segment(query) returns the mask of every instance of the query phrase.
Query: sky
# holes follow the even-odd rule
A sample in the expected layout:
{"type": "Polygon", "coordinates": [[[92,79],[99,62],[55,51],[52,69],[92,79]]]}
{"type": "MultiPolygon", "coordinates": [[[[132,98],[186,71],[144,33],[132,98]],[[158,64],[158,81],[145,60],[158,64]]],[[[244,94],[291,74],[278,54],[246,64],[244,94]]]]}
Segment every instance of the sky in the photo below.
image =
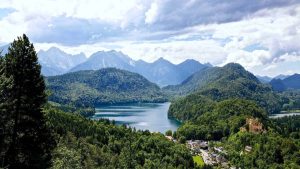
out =
{"type": "Polygon", "coordinates": [[[216,66],[221,66],[231,62],[239,63],[247,69],[257,75],[275,76],[279,74],[287,74],[300,73],[300,0],[125,0],[20,0],[0,0],[0,45],[5,45],[25,32],[38,50],[42,49],[46,50],[52,46],[56,46],[69,53],[73,54],[83,52],[88,56],[97,51],[104,50],[114,50],[121,51],[136,60],[141,59],[150,62],[162,57],[176,64],[188,59],[195,59],[202,63],[210,63],[216,66]]]}

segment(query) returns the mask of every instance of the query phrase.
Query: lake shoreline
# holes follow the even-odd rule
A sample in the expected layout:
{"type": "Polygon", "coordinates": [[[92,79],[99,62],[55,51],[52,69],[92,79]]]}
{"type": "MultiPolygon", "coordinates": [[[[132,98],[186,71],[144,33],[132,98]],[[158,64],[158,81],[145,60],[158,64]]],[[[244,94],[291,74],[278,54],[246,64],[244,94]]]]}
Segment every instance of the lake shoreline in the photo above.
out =
{"type": "Polygon", "coordinates": [[[96,112],[94,116],[89,118],[94,120],[101,119],[107,119],[111,121],[114,121],[116,125],[126,125],[130,127],[135,128],[138,130],[148,130],[152,132],[157,132],[164,133],[168,130],[176,131],[177,129],[182,123],[176,119],[168,116],[168,110],[170,106],[171,102],[158,103],[149,102],[145,103],[138,103],[116,104],[104,105],[95,107],[96,112]]]}
{"type": "Polygon", "coordinates": [[[272,118],[281,118],[289,116],[299,116],[300,114],[300,112],[291,112],[287,113],[283,113],[271,114],[267,117],[272,118]]]}

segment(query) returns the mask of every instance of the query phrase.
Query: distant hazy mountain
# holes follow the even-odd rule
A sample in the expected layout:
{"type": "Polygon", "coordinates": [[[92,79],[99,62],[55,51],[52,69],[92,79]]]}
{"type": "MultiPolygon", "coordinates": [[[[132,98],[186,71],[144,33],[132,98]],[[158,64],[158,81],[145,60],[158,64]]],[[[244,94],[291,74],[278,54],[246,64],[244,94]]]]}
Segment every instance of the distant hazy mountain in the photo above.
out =
{"type": "Polygon", "coordinates": [[[177,66],[182,73],[182,76],[183,80],[181,78],[180,83],[191,75],[196,72],[204,68],[211,67],[213,66],[209,64],[202,64],[197,61],[196,61],[192,59],[188,59],[183,62],[177,65],[177,66]]]}
{"type": "MultiPolygon", "coordinates": [[[[93,54],[88,58],[82,53],[76,55],[72,55],[65,52],[56,47],[52,47],[46,51],[42,50],[38,52],[39,61],[42,66],[42,74],[46,76],[51,76],[60,75],[69,72],[74,72],[82,70],[98,70],[104,68],[116,68],[138,73],[142,75],[152,82],[156,83],[160,86],[174,85],[179,84],[194,73],[208,67],[213,67],[209,64],[202,64],[195,60],[189,59],[177,65],[170,62],[162,58],[159,59],[151,63],[146,62],[142,60],[137,61],[133,60],[128,56],[120,52],[114,50],[110,51],[100,51],[93,54]]],[[[0,51],[3,49],[3,54],[7,53],[7,49],[9,45],[0,47],[0,51]]]]}
{"type": "Polygon", "coordinates": [[[281,79],[282,80],[290,76],[291,75],[285,75],[281,74],[276,76],[272,79],[281,79]]]}
{"type": "Polygon", "coordinates": [[[273,79],[270,77],[266,76],[262,76],[256,75],[256,76],[259,80],[260,82],[264,83],[268,83],[273,79]]]}
{"type": "Polygon", "coordinates": [[[296,74],[292,75],[284,79],[283,78],[283,83],[288,87],[286,88],[296,89],[300,89],[300,74],[296,74]]]}
{"type": "Polygon", "coordinates": [[[142,75],[152,82],[153,82],[161,86],[172,85],[179,84],[180,83],[189,76],[197,71],[212,65],[207,64],[202,64],[197,61],[193,60],[187,60],[178,65],[173,64],[165,59],[161,58],[151,63],[146,62],[141,60],[135,61],[128,56],[121,52],[113,51],[100,51],[93,54],[83,63],[80,64],[71,69],[70,72],[73,72],[81,70],[97,70],[103,68],[113,67],[116,68],[130,71],[138,73],[142,75]]]}
{"type": "Polygon", "coordinates": [[[149,79],[149,80],[158,84],[161,86],[174,85],[179,84],[194,73],[198,71],[211,66],[210,64],[202,64],[197,61],[190,59],[187,60],[177,65],[173,64],[170,62],[162,58],[160,58],[153,63],[149,63],[141,61],[137,61],[135,65],[135,72],[139,73],[149,79]]]}
{"type": "Polygon", "coordinates": [[[8,53],[8,47],[11,45],[9,44],[5,45],[0,47],[0,54],[2,55],[6,55],[4,54],[8,53]]]}
{"type": "Polygon", "coordinates": [[[134,61],[126,55],[120,52],[119,52],[112,50],[112,51],[105,52],[107,51],[100,51],[93,54],[84,62],[76,66],[69,71],[72,72],[73,72],[81,70],[99,70],[97,69],[112,67],[127,70],[132,71],[133,67],[134,61]]]}
{"type": "Polygon", "coordinates": [[[50,76],[63,74],[67,72],[72,68],[85,61],[86,60],[86,56],[82,53],[75,55],[68,54],[61,50],[55,47],[52,47],[46,51],[42,50],[38,52],[38,55],[39,61],[42,66],[42,74],[46,76],[50,76]]]}
{"type": "MultiPolygon", "coordinates": [[[[82,53],[75,55],[73,55],[66,53],[58,48],[54,47],[52,47],[46,51],[42,50],[37,53],[39,61],[42,67],[42,74],[46,76],[51,76],[63,74],[67,72],[72,68],[83,62],[87,59],[85,55],[82,53]]],[[[0,53],[2,50],[2,55],[3,55],[9,52],[8,51],[9,44],[0,47],[0,53]]]]}
{"type": "Polygon", "coordinates": [[[135,68],[134,71],[144,76],[151,81],[162,86],[164,86],[170,84],[176,84],[180,83],[183,79],[181,77],[183,76],[183,72],[175,65],[168,61],[162,58],[159,58],[159,59],[152,63],[138,62],[135,64],[135,68]]]}
{"type": "Polygon", "coordinates": [[[295,74],[290,76],[289,76],[283,79],[275,79],[275,78],[269,83],[271,84],[273,89],[277,91],[283,91],[289,89],[300,89],[300,74],[295,74]]]}
{"type": "Polygon", "coordinates": [[[273,90],[278,91],[282,91],[286,90],[286,86],[285,85],[281,79],[277,79],[275,78],[273,79],[268,83],[272,86],[273,90]]]}

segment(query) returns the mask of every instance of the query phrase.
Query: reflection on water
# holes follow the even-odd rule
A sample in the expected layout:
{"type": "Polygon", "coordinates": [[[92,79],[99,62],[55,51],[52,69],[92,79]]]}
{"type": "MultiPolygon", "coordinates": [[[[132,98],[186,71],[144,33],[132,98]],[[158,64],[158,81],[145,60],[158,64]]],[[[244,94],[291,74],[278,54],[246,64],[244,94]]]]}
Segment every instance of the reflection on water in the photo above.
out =
{"type": "Polygon", "coordinates": [[[272,114],[268,116],[271,118],[279,118],[287,116],[294,116],[298,115],[296,116],[300,115],[300,113],[298,112],[294,113],[286,113],[272,114]]]}
{"type": "Polygon", "coordinates": [[[137,129],[145,130],[148,129],[148,131],[165,133],[165,131],[170,130],[174,131],[178,128],[180,124],[177,120],[168,118],[167,114],[170,104],[171,103],[138,103],[134,104],[125,104],[121,105],[103,106],[96,108],[96,114],[91,118],[95,119],[104,118],[114,120],[118,125],[122,124],[126,124],[137,129]]]}

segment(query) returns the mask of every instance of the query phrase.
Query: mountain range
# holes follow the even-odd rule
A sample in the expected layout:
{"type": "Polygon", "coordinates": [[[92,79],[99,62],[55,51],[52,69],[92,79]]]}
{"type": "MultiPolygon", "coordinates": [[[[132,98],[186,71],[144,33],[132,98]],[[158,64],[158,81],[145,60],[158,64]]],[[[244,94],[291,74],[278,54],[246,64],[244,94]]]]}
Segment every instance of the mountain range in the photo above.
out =
{"type": "Polygon", "coordinates": [[[268,83],[272,86],[273,90],[278,91],[284,91],[290,89],[300,89],[300,74],[296,74],[292,75],[282,79],[274,79],[268,83]]]}
{"type": "Polygon", "coordinates": [[[264,76],[256,75],[256,76],[261,83],[269,83],[273,78],[268,76],[264,76]]]}
{"type": "Polygon", "coordinates": [[[264,76],[256,75],[257,78],[263,83],[268,83],[272,81],[272,80],[279,79],[284,80],[284,79],[289,77],[290,76],[292,75],[286,75],[280,74],[274,77],[273,78],[268,76],[264,76]]]}
{"type": "Polygon", "coordinates": [[[289,75],[280,74],[276,76],[272,79],[279,79],[283,80],[288,77],[291,75],[289,75]]]}
{"type": "Polygon", "coordinates": [[[81,70],[99,70],[97,69],[112,67],[138,73],[142,75],[152,82],[156,83],[160,86],[172,85],[181,83],[185,79],[189,76],[198,71],[204,68],[212,66],[209,64],[202,64],[197,61],[189,59],[177,65],[174,64],[162,58],[159,59],[151,63],[146,62],[142,60],[135,61],[128,56],[121,52],[113,51],[100,51],[93,54],[84,62],[76,66],[69,71],[73,72],[81,70]]]}
{"type": "MultiPolygon", "coordinates": [[[[56,47],[52,47],[47,50],[41,50],[37,53],[39,61],[42,67],[41,71],[44,76],[51,76],[60,75],[68,72],[70,69],[87,60],[87,58],[84,53],[74,54],[76,55],[69,54],[56,47]]],[[[0,53],[2,50],[2,55],[8,53],[9,44],[0,47],[0,53]]]]}
{"type": "MultiPolygon", "coordinates": [[[[39,61],[42,66],[42,74],[45,76],[52,76],[61,75],[65,73],[83,70],[95,70],[112,67],[138,73],[145,77],[152,82],[158,84],[161,88],[170,85],[177,85],[183,82],[195,73],[206,69],[212,67],[210,63],[202,64],[197,61],[192,59],[188,59],[179,64],[174,64],[163,58],[162,57],[151,63],[140,60],[132,60],[129,56],[115,50],[107,51],[100,51],[93,53],[90,57],[86,57],[84,53],[79,53],[74,55],[67,53],[56,47],[52,47],[47,50],[39,50],[38,55],[39,61]]],[[[255,76],[263,83],[268,83],[272,85],[275,90],[280,91],[285,90],[288,88],[298,88],[298,86],[293,84],[287,84],[290,83],[294,83],[293,80],[285,80],[290,76],[281,74],[273,78],[266,76],[255,76]]],[[[0,51],[2,51],[2,55],[7,53],[8,51],[9,44],[0,47],[0,51]]]]}
{"type": "Polygon", "coordinates": [[[72,68],[82,63],[87,59],[85,55],[86,54],[81,53],[74,55],[73,55],[66,53],[58,48],[54,47],[52,47],[45,51],[41,49],[38,53],[38,55],[39,61],[42,66],[42,74],[46,76],[51,76],[58,75],[66,73],[72,68]]]}
{"type": "Polygon", "coordinates": [[[170,62],[162,58],[159,59],[151,63],[146,62],[142,60],[135,61],[128,56],[120,52],[114,50],[108,51],[99,51],[93,54],[87,59],[84,54],[71,55],[64,52],[57,48],[53,47],[46,51],[41,50],[38,54],[39,60],[42,66],[42,73],[46,76],[50,76],[59,75],[63,74],[67,72],[74,72],[82,70],[95,70],[112,67],[138,73],[142,75],[152,82],[156,83],[160,86],[173,85],[181,83],[185,79],[189,76],[198,71],[202,69],[208,67],[212,66],[209,64],[202,64],[195,60],[189,59],[177,65],[170,62]]]}
{"type": "Polygon", "coordinates": [[[11,44],[6,44],[8,45],[0,46],[0,54],[4,55],[4,54],[8,53],[8,49],[10,45],[11,44]]]}
{"type": "MultiPolygon", "coordinates": [[[[178,84],[194,73],[202,69],[208,67],[213,66],[209,64],[202,64],[195,60],[188,59],[181,63],[176,65],[162,58],[162,57],[151,63],[140,60],[135,61],[128,56],[120,52],[114,50],[108,51],[100,51],[93,53],[88,59],[83,53],[75,54],[76,55],[69,54],[56,47],[52,47],[47,50],[39,50],[38,55],[39,61],[42,66],[42,74],[45,76],[52,76],[61,75],[68,72],[74,72],[82,70],[96,70],[104,68],[108,68],[112,67],[138,73],[142,75],[152,82],[153,82],[161,86],[173,85],[178,84]]],[[[0,50],[3,50],[2,54],[8,53],[7,52],[9,45],[1,46],[0,50]]]]}

